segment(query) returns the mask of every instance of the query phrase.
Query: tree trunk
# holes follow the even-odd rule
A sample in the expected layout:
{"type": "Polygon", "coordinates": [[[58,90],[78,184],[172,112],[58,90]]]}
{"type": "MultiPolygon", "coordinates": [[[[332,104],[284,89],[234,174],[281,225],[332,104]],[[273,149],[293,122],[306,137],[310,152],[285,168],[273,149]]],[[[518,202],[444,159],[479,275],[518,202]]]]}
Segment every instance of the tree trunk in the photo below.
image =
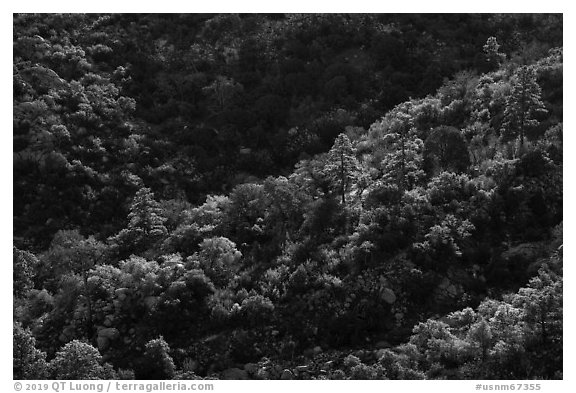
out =
{"type": "Polygon", "coordinates": [[[547,337],[546,324],[545,319],[546,313],[542,311],[540,319],[541,331],[542,342],[546,342],[547,341],[547,337]]]}
{"type": "Polygon", "coordinates": [[[402,159],[401,163],[402,167],[401,174],[401,191],[405,190],[404,189],[405,177],[405,141],[403,136],[402,139],[402,159]]]}
{"type": "Polygon", "coordinates": [[[87,270],[83,268],[82,276],[83,274],[84,290],[84,295],[86,299],[87,305],[87,313],[88,311],[86,327],[88,337],[92,337],[94,333],[93,320],[93,308],[88,289],[87,280],[87,270]]]}

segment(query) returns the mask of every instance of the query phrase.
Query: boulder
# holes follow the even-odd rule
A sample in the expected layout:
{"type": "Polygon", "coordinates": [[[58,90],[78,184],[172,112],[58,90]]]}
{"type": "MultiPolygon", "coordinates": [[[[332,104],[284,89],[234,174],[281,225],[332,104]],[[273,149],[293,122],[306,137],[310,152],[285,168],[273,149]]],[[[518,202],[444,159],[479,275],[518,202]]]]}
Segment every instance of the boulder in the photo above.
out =
{"type": "Polygon", "coordinates": [[[396,296],[394,292],[390,289],[388,288],[384,288],[381,295],[382,300],[389,304],[393,304],[396,300],[396,296]]]}
{"type": "Polygon", "coordinates": [[[256,376],[258,379],[265,380],[270,380],[270,372],[267,370],[263,368],[259,368],[256,374],[256,376]]]}
{"type": "Polygon", "coordinates": [[[353,355],[362,361],[364,361],[370,354],[370,352],[365,350],[359,349],[361,350],[357,350],[352,353],[353,355]]]}
{"type": "Polygon", "coordinates": [[[102,351],[104,351],[108,349],[110,345],[110,341],[108,338],[100,336],[98,336],[96,342],[97,340],[97,345],[99,350],[102,351]]]}
{"type": "Polygon", "coordinates": [[[521,243],[508,249],[501,254],[503,259],[509,260],[512,259],[521,259],[525,261],[531,262],[537,259],[542,252],[543,247],[542,244],[536,243],[521,243]]]}
{"type": "Polygon", "coordinates": [[[446,277],[445,276],[438,286],[439,289],[444,291],[451,285],[451,281],[446,277]]]}
{"type": "Polygon", "coordinates": [[[197,371],[199,366],[199,362],[197,360],[191,359],[187,359],[186,361],[185,359],[184,368],[188,371],[193,372],[197,371]]]}
{"type": "Polygon", "coordinates": [[[129,289],[127,288],[119,288],[115,290],[115,294],[118,299],[120,300],[124,300],[127,296],[129,292],[129,289]]]}
{"type": "Polygon", "coordinates": [[[114,317],[113,315],[107,315],[104,320],[103,325],[106,327],[111,327],[113,323],[114,317]]]}
{"type": "Polygon", "coordinates": [[[21,70],[20,73],[23,79],[40,89],[47,90],[54,88],[58,88],[65,85],[65,81],[59,77],[57,73],[51,69],[40,66],[34,66],[29,68],[21,70]]]}
{"type": "Polygon", "coordinates": [[[317,346],[313,348],[313,355],[315,356],[320,354],[321,352],[322,354],[322,348],[319,346],[317,346]]]}
{"type": "Polygon", "coordinates": [[[104,328],[98,331],[98,337],[102,337],[107,339],[110,340],[114,340],[120,337],[120,334],[117,328],[104,328]]]}
{"type": "Polygon", "coordinates": [[[391,348],[392,346],[389,342],[382,340],[383,341],[379,341],[375,344],[375,348],[378,349],[384,349],[391,348]]]}
{"type": "Polygon", "coordinates": [[[248,363],[244,365],[244,370],[250,374],[251,375],[256,375],[258,371],[259,368],[257,364],[253,363],[248,363]]]}
{"type": "Polygon", "coordinates": [[[294,379],[294,375],[290,370],[286,369],[282,372],[280,380],[290,380],[294,379]]]}
{"type": "Polygon", "coordinates": [[[76,330],[74,326],[67,326],[63,329],[62,334],[64,335],[69,338],[68,339],[67,341],[69,341],[76,336],[76,330]]]}
{"type": "Polygon", "coordinates": [[[227,380],[245,380],[249,379],[249,377],[247,371],[237,368],[231,368],[224,370],[221,374],[222,379],[227,380]]]}
{"type": "Polygon", "coordinates": [[[463,291],[462,285],[454,282],[447,277],[444,277],[438,285],[435,290],[434,296],[435,302],[442,303],[447,302],[451,302],[455,299],[462,295],[463,291]]]}
{"type": "Polygon", "coordinates": [[[145,297],[143,301],[144,303],[148,309],[153,309],[158,302],[159,301],[159,297],[155,296],[147,296],[149,297],[145,297]]]}
{"type": "Polygon", "coordinates": [[[451,297],[454,298],[458,296],[459,291],[456,285],[452,284],[446,288],[446,290],[447,294],[451,297]]]}
{"type": "Polygon", "coordinates": [[[302,366],[298,366],[294,369],[298,372],[301,373],[301,372],[305,372],[309,371],[309,366],[305,365],[300,365],[302,366]]]}
{"type": "Polygon", "coordinates": [[[271,374],[272,379],[279,379],[283,371],[283,368],[279,365],[274,365],[268,368],[271,374]]]}
{"type": "Polygon", "coordinates": [[[323,369],[327,370],[331,370],[333,367],[334,361],[330,360],[331,361],[326,361],[322,366],[323,369]]]}
{"type": "Polygon", "coordinates": [[[375,351],[375,355],[377,360],[381,360],[379,359],[390,349],[379,349],[375,351]]]}
{"type": "Polygon", "coordinates": [[[547,259],[543,258],[537,260],[529,265],[526,270],[528,275],[534,276],[538,274],[538,270],[542,267],[543,264],[547,262],[547,259]]]}
{"type": "Polygon", "coordinates": [[[455,267],[451,267],[446,271],[446,276],[451,282],[459,284],[466,284],[470,282],[473,278],[473,277],[470,273],[469,269],[459,268],[455,267]]]}

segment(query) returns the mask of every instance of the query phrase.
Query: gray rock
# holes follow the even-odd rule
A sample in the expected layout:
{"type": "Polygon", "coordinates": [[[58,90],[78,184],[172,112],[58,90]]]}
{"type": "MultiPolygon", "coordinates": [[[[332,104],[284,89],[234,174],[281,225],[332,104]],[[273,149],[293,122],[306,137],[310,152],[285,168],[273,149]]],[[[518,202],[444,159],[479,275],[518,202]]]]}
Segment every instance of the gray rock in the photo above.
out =
{"type": "Polygon", "coordinates": [[[97,339],[97,345],[99,350],[103,351],[108,349],[110,345],[110,341],[108,338],[100,336],[98,336],[97,339]]]}
{"type": "Polygon", "coordinates": [[[450,284],[446,289],[447,294],[451,297],[456,297],[458,294],[458,289],[455,284],[450,284]]]}
{"type": "Polygon", "coordinates": [[[273,366],[269,368],[269,370],[273,379],[276,379],[280,377],[283,371],[283,368],[279,365],[273,365],[273,366]]]}
{"type": "Polygon", "coordinates": [[[129,289],[127,288],[119,288],[115,290],[115,294],[118,299],[123,300],[126,298],[129,292],[129,289]]]}
{"type": "Polygon", "coordinates": [[[446,290],[451,284],[450,278],[444,277],[442,281],[438,284],[438,288],[442,290],[446,290]]]}
{"type": "Polygon", "coordinates": [[[383,341],[379,341],[375,344],[375,348],[378,349],[382,349],[391,348],[392,346],[389,342],[382,340],[383,341]]]}
{"type": "Polygon", "coordinates": [[[197,371],[199,364],[197,360],[191,359],[188,358],[185,362],[183,368],[184,369],[188,371],[194,372],[197,371]]]}
{"type": "Polygon", "coordinates": [[[392,290],[388,288],[385,288],[382,292],[381,297],[385,302],[389,304],[393,304],[396,300],[396,296],[392,290]]]}
{"type": "Polygon", "coordinates": [[[543,248],[541,244],[537,243],[521,243],[508,249],[501,254],[503,259],[521,258],[526,261],[530,262],[536,260],[542,252],[543,248]]]}
{"type": "Polygon", "coordinates": [[[538,271],[547,260],[545,259],[538,259],[527,267],[526,271],[529,275],[533,276],[538,274],[538,271]]]}
{"type": "Polygon", "coordinates": [[[322,365],[322,367],[323,369],[328,370],[332,369],[333,365],[334,362],[331,360],[326,362],[322,365]]]}
{"type": "Polygon", "coordinates": [[[281,376],[281,380],[290,380],[294,379],[294,375],[290,370],[286,369],[282,372],[281,376]]]}
{"type": "Polygon", "coordinates": [[[244,365],[244,370],[250,374],[252,375],[256,375],[258,371],[259,368],[257,364],[253,363],[248,363],[244,365]]]}
{"type": "Polygon", "coordinates": [[[387,349],[377,349],[375,352],[376,359],[379,360],[384,354],[385,352],[386,354],[387,349]]]}
{"type": "Polygon", "coordinates": [[[257,378],[264,380],[269,380],[270,378],[270,373],[268,370],[264,369],[258,369],[257,373],[256,374],[257,378]]]}
{"type": "Polygon", "coordinates": [[[117,328],[104,328],[100,330],[99,329],[98,334],[99,339],[100,337],[105,338],[109,340],[114,340],[120,337],[120,334],[117,328]]]}
{"type": "Polygon", "coordinates": [[[76,335],[76,331],[74,327],[75,326],[67,326],[63,329],[62,334],[64,334],[67,338],[68,336],[68,340],[66,341],[70,341],[76,335]]]}
{"type": "Polygon", "coordinates": [[[103,325],[106,327],[111,327],[114,319],[113,315],[107,315],[104,320],[103,325]]]}
{"type": "Polygon", "coordinates": [[[20,73],[23,78],[28,81],[34,81],[35,86],[39,88],[47,90],[51,88],[57,88],[65,85],[65,81],[59,77],[57,73],[52,70],[51,69],[39,66],[34,66],[27,69],[22,70],[20,73]]]}
{"type": "Polygon", "coordinates": [[[247,371],[237,368],[229,368],[231,369],[224,370],[221,375],[222,379],[227,380],[247,380],[249,377],[247,371]]]}
{"type": "Polygon", "coordinates": [[[143,299],[144,303],[148,309],[151,309],[155,307],[159,300],[159,297],[155,296],[149,296],[143,299]]]}

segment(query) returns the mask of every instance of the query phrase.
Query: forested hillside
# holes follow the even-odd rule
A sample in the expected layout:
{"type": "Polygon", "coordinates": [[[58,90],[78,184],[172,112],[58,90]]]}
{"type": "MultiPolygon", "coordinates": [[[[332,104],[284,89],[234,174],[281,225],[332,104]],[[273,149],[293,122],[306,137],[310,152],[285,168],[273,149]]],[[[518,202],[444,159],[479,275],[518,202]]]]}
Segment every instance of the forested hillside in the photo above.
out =
{"type": "Polygon", "coordinates": [[[14,239],[14,379],[534,379],[562,379],[563,62],[561,14],[441,14],[267,15],[15,14],[13,59],[14,239]]]}

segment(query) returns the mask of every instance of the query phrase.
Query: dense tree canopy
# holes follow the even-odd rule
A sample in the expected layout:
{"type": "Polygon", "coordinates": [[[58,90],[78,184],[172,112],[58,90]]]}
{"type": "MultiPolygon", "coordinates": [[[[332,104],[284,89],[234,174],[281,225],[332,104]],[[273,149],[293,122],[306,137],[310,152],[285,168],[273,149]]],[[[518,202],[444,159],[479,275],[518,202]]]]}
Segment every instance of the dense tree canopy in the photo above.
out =
{"type": "Polygon", "coordinates": [[[415,14],[217,14],[14,14],[13,88],[14,208],[13,287],[14,379],[201,379],[562,379],[563,68],[562,14],[415,14]]]}

